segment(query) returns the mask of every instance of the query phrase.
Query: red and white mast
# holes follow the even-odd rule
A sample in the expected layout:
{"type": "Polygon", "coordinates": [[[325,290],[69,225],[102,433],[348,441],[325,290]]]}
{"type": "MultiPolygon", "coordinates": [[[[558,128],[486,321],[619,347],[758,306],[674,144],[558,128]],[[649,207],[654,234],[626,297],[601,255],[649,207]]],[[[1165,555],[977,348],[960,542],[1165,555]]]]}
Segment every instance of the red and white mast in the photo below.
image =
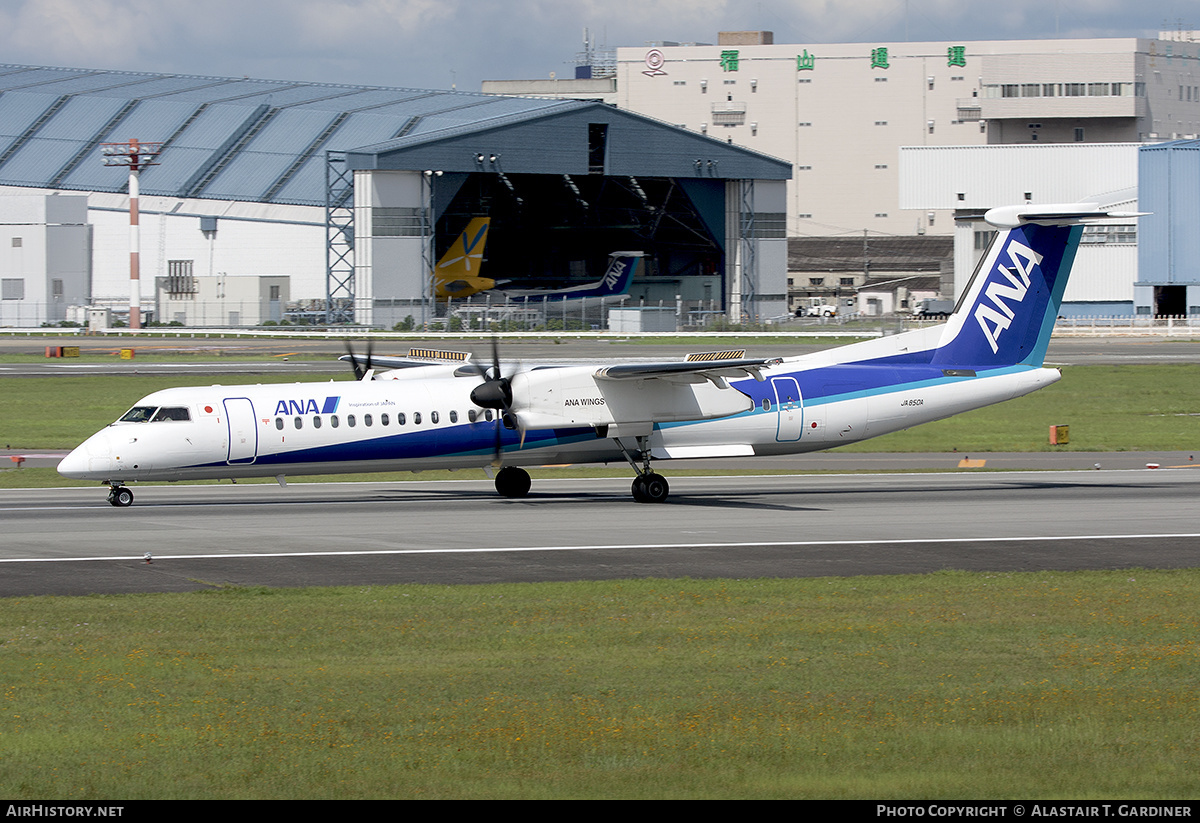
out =
{"type": "Polygon", "coordinates": [[[145,143],[133,138],[126,143],[111,143],[101,144],[106,166],[129,166],[130,226],[130,292],[129,329],[141,329],[140,306],[141,302],[139,253],[140,247],[139,220],[139,174],[144,167],[157,164],[155,159],[162,149],[162,143],[145,143]]]}

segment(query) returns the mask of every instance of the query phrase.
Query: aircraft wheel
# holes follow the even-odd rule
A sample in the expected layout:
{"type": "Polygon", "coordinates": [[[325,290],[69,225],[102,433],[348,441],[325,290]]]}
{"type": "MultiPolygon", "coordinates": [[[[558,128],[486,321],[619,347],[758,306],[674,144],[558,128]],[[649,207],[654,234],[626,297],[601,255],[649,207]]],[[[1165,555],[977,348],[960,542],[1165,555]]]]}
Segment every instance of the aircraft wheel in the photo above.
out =
{"type": "Polygon", "coordinates": [[[132,505],[134,497],[132,491],[125,487],[115,487],[110,492],[108,496],[108,502],[115,507],[128,507],[132,505]]]}
{"type": "Polygon", "coordinates": [[[519,498],[527,495],[531,486],[531,478],[525,470],[517,467],[505,467],[498,472],[494,481],[497,492],[504,497],[513,498],[519,498]]]}
{"type": "Polygon", "coordinates": [[[669,485],[666,478],[656,473],[652,472],[639,476],[633,481],[632,492],[635,501],[642,503],[661,503],[667,499],[669,492],[669,485]]]}

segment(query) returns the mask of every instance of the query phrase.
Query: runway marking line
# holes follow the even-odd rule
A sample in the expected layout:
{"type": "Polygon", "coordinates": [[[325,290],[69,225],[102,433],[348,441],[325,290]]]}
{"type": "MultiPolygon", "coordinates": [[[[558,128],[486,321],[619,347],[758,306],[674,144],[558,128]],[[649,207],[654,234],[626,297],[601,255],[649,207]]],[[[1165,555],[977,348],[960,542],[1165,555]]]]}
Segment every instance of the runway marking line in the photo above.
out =
{"type": "MultiPolygon", "coordinates": [[[[1190,539],[1200,538],[1200,532],[1166,534],[1087,535],[991,537],[836,540],[719,542],[715,543],[602,544],[571,546],[440,548],[342,551],[270,552],[169,555],[152,555],[153,561],[200,559],[233,559],[450,554],[458,554],[593,551],[638,549],[700,549],[717,548],[728,549],[764,547],[858,546],[889,545],[1035,542],[1099,540],[1190,539]]],[[[92,557],[25,558],[0,558],[0,563],[35,563],[145,560],[144,554],[92,557]]]]}

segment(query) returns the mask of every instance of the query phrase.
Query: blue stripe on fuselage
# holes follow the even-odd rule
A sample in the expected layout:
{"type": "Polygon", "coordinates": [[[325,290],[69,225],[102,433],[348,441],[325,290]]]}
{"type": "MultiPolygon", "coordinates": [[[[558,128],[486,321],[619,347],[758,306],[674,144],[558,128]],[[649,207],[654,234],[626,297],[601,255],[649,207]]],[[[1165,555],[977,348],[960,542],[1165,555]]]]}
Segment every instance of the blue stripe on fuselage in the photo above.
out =
{"type": "MultiPolygon", "coordinates": [[[[394,460],[417,460],[426,458],[474,455],[489,456],[495,452],[497,423],[493,422],[420,429],[329,444],[258,455],[254,464],[285,467],[294,464],[394,460]]],[[[522,446],[520,433],[500,426],[502,451],[514,452],[596,439],[596,430],[591,427],[527,431],[522,446]]],[[[225,465],[224,461],[189,466],[199,468],[225,465]]]]}

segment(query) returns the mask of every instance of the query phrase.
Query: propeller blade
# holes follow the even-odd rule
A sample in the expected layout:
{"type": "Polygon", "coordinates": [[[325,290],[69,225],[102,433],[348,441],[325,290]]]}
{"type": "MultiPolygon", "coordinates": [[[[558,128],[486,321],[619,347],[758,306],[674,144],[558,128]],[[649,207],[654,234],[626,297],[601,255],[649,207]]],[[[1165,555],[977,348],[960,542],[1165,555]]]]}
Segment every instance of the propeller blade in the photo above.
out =
{"type": "Polygon", "coordinates": [[[344,342],[348,357],[356,379],[361,381],[365,373],[360,365],[348,338],[344,342]]]}

